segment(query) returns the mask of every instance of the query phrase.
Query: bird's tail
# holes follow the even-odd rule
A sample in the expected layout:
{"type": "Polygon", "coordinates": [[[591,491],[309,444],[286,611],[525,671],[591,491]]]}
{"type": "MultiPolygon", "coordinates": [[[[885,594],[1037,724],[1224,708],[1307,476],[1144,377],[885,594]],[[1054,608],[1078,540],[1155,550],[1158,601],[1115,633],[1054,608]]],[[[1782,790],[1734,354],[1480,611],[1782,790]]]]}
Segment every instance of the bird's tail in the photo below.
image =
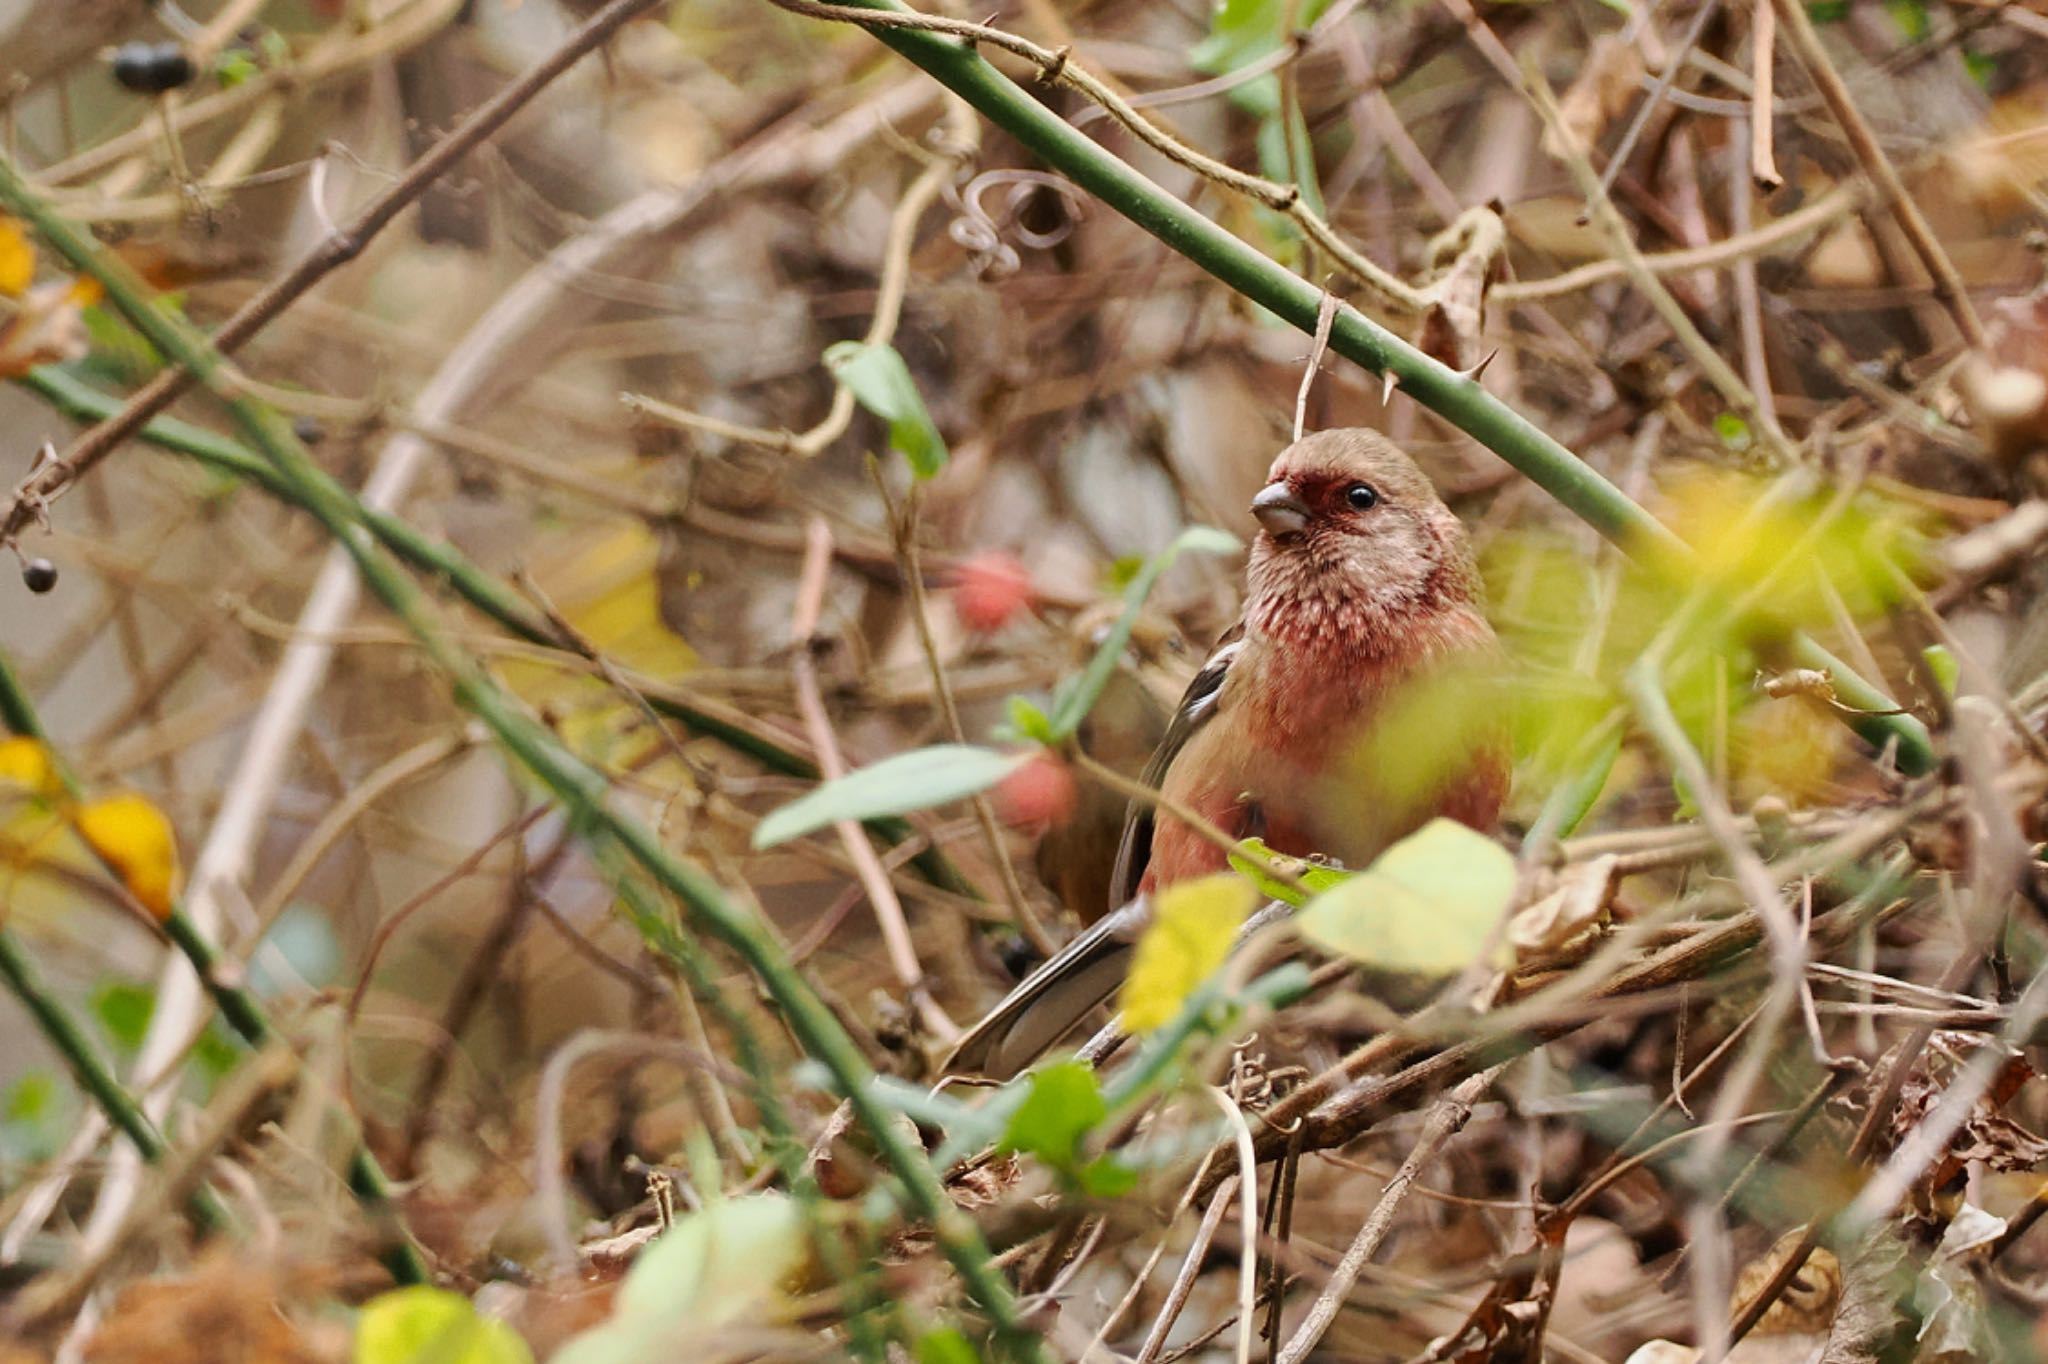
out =
{"type": "Polygon", "coordinates": [[[1025,978],[962,1037],[945,1063],[945,1070],[957,1073],[977,1073],[999,1081],[1012,1078],[1075,1029],[1095,1008],[1109,999],[1125,976],[1134,944],[1149,917],[1149,902],[1142,896],[1095,923],[1025,978]]]}

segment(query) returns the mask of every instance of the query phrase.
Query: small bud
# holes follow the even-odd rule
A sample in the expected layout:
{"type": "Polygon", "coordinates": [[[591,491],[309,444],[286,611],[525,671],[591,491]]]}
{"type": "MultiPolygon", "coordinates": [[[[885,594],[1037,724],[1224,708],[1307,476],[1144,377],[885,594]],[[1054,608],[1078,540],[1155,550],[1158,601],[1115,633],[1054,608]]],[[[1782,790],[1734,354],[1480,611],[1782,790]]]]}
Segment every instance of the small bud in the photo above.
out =
{"type": "Polygon", "coordinates": [[[969,630],[979,633],[992,633],[1029,608],[1036,596],[1028,571],[1015,556],[998,550],[977,554],[961,562],[955,570],[952,600],[957,619],[969,630]]]}
{"type": "Polygon", "coordinates": [[[39,595],[47,593],[55,587],[58,579],[58,568],[48,559],[39,557],[27,561],[22,567],[22,579],[28,590],[39,595]]]}
{"type": "Polygon", "coordinates": [[[994,788],[994,802],[999,817],[1010,827],[1025,830],[1040,830],[1062,825],[1072,818],[1078,799],[1078,784],[1066,762],[1049,752],[1040,752],[1005,776],[994,788]]]}
{"type": "Polygon", "coordinates": [[[138,42],[125,43],[114,52],[111,62],[112,75],[123,87],[138,93],[157,94],[182,87],[195,79],[196,68],[188,55],[175,43],[138,42]]]}

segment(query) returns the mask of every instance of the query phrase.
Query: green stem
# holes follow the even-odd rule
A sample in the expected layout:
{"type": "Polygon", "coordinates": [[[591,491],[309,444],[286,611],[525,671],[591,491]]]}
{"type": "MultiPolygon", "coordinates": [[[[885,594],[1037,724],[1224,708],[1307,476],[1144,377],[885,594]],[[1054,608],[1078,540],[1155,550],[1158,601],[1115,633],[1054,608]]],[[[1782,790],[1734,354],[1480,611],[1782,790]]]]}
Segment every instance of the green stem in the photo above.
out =
{"type": "MultiPolygon", "coordinates": [[[[362,508],[363,524],[402,561],[447,583],[463,599],[521,639],[552,649],[563,645],[547,621],[507,584],[482,570],[453,547],[424,535],[398,516],[362,508]]],[[[177,419],[157,418],[138,432],[142,439],[188,457],[216,471],[254,483],[270,496],[291,501],[284,484],[274,469],[242,443],[177,419]]],[[[774,740],[672,696],[659,695],[646,698],[655,711],[779,774],[804,780],[819,779],[817,766],[774,740]]],[[[16,379],[73,420],[96,423],[120,411],[125,404],[57,366],[40,366],[16,379]]],[[[910,863],[936,887],[980,899],[980,894],[940,852],[928,847],[910,863]]],[[[894,846],[919,835],[909,822],[892,817],[864,821],[871,834],[894,846]]],[[[0,715],[9,715],[10,695],[0,690],[0,715]]]]}
{"type": "MultiPolygon", "coordinates": [[[[220,968],[221,952],[180,909],[174,907],[163,923],[169,937],[185,956],[225,1019],[250,1046],[259,1050],[274,1040],[275,1032],[259,1002],[246,990],[229,982],[220,968]]],[[[359,1140],[348,1162],[347,1181],[363,1210],[376,1222],[384,1224],[391,1240],[380,1258],[397,1283],[404,1285],[431,1283],[431,1272],[398,1214],[387,1175],[365,1145],[359,1140]]]]}
{"type": "MultiPolygon", "coordinates": [[[[77,1083],[95,1101],[114,1128],[124,1134],[148,1163],[161,1163],[167,1149],[162,1135],[101,1057],[67,1008],[45,988],[11,932],[0,928],[0,979],[22,1004],[53,1048],[61,1055],[77,1083]]],[[[192,1195],[193,1212],[206,1229],[220,1231],[231,1225],[227,1212],[211,1189],[202,1184],[192,1195]]]]}
{"type": "MultiPolygon", "coordinates": [[[[1309,335],[1316,331],[1322,293],[1180,201],[1046,107],[955,37],[877,23],[867,29],[876,39],[917,65],[1061,173],[1233,289],[1309,335]]],[[[1701,571],[1692,549],[1615,485],[1473,380],[1423,353],[1348,305],[1339,305],[1329,348],[1376,374],[1391,375],[1410,396],[1486,446],[1623,550],[1684,581],[1701,571]]],[[[1864,710],[1897,709],[1881,692],[1806,637],[1758,620],[1759,632],[1784,638],[1790,655],[1803,666],[1827,667],[1844,702],[1864,710]]],[[[1875,745],[1895,744],[1898,766],[1911,774],[1930,770],[1935,756],[1925,727],[1910,715],[1855,716],[1853,727],[1875,745]]],[[[847,0],[854,7],[885,13],[909,13],[899,0],[847,0]]]]}
{"type": "MultiPolygon", "coordinates": [[[[38,984],[11,942],[0,943],[13,962],[0,961],[0,973],[28,1007],[54,1045],[66,1055],[80,1084],[95,1096],[117,1126],[131,1137],[147,1160],[157,1161],[163,1146],[145,1114],[83,1042],[82,1034],[38,984]],[[147,1130],[154,1149],[138,1136],[117,1103],[147,1130]]],[[[251,1046],[261,1048],[275,1035],[257,1000],[244,989],[227,981],[218,969],[220,954],[176,904],[161,921],[167,936],[184,955],[226,1019],[251,1046]]],[[[368,1212],[394,1225],[393,1243],[383,1260],[399,1284],[417,1284],[431,1281],[425,1262],[393,1209],[388,1181],[366,1147],[358,1145],[350,1161],[349,1182],[368,1212]]],[[[82,792],[73,770],[50,746],[32,702],[5,656],[0,654],[0,711],[13,731],[42,741],[69,797],[76,799],[82,792]]],[[[202,1188],[202,1214],[214,1226],[226,1225],[211,1192],[202,1188]]]]}
{"type": "Polygon", "coordinates": [[[169,360],[209,385],[277,477],[282,495],[314,516],[353,561],[363,585],[409,630],[427,658],[451,680],[455,701],[480,719],[509,753],[552,792],[583,836],[599,848],[614,840],[748,966],[773,998],[807,1053],[822,1062],[902,1185],[912,1209],[931,1224],[938,1244],[992,1323],[1006,1350],[1030,1359],[1044,1358],[1043,1343],[1024,1324],[1009,1286],[994,1265],[978,1227],[951,1200],[922,1152],[895,1124],[895,1114],[874,1094],[867,1060],[756,917],[728,898],[712,878],[669,854],[652,830],[608,807],[609,783],[501,690],[475,661],[447,640],[417,585],[376,545],[360,502],[312,462],[286,422],[255,400],[219,393],[213,379],[222,362],[205,337],[152,304],[145,290],[123,263],[106,255],[30,190],[9,162],[0,157],[0,203],[31,223],[73,267],[100,280],[116,309],[169,360]]]}

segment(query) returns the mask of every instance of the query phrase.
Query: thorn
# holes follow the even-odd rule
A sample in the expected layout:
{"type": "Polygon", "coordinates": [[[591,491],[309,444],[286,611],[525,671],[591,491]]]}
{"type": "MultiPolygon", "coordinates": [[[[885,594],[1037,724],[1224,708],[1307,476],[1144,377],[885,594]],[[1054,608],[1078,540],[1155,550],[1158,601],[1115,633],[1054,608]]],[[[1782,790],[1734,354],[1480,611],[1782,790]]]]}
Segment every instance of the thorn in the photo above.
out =
{"type": "Polygon", "coordinates": [[[1481,359],[1468,369],[1457,371],[1461,378],[1477,382],[1485,370],[1499,353],[1498,348],[1488,353],[1481,359]]]}
{"type": "Polygon", "coordinates": [[[1382,406],[1388,404],[1395,389],[1399,382],[1399,376],[1393,371],[1389,369],[1384,372],[1383,377],[1382,406]]]}

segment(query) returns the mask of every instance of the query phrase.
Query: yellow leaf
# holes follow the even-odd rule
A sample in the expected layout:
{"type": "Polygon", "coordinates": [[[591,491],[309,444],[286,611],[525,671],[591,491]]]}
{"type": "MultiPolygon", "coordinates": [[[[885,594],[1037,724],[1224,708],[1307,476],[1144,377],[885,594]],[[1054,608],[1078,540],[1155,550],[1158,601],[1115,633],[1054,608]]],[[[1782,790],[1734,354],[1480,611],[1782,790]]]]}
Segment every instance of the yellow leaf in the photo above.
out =
{"type": "Polygon", "coordinates": [[[47,748],[34,738],[15,736],[0,741],[0,785],[14,786],[36,795],[53,795],[60,785],[47,748]]]}
{"type": "Polygon", "coordinates": [[[1906,509],[1866,496],[1830,514],[1830,492],[1795,499],[1771,496],[1758,482],[1725,472],[1693,471],[1673,479],[1667,489],[1673,528],[1698,550],[1704,578],[1733,595],[1760,588],[1774,615],[1794,623],[1830,620],[1832,607],[1819,582],[1824,578],[1858,615],[1879,611],[1895,600],[1898,590],[1889,565],[1910,563],[1914,553],[1906,509]]]}
{"type": "Polygon", "coordinates": [[[358,1320],[353,1352],[354,1364],[532,1364],[533,1356],[525,1341],[505,1322],[479,1315],[467,1299],[452,1291],[422,1284],[386,1292],[366,1303],[358,1320]]]}
{"type": "Polygon", "coordinates": [[[20,297],[33,281],[36,258],[34,248],[27,238],[19,221],[10,217],[0,217],[0,296],[20,297]]]}
{"type": "Polygon", "coordinates": [[[1256,903],[1256,892],[1250,883],[1235,873],[1221,873],[1169,886],[1156,894],[1152,921],[1140,939],[1119,1001],[1124,1027],[1140,1033],[1161,1027],[1176,1016],[1189,995],[1225,962],[1237,932],[1256,903]]]}
{"type": "Polygon", "coordinates": [[[121,793],[77,807],[72,820],[81,838],[114,870],[137,900],[158,917],[168,917],[178,890],[181,872],[174,830],[165,815],[147,799],[134,793],[121,793]]]}

